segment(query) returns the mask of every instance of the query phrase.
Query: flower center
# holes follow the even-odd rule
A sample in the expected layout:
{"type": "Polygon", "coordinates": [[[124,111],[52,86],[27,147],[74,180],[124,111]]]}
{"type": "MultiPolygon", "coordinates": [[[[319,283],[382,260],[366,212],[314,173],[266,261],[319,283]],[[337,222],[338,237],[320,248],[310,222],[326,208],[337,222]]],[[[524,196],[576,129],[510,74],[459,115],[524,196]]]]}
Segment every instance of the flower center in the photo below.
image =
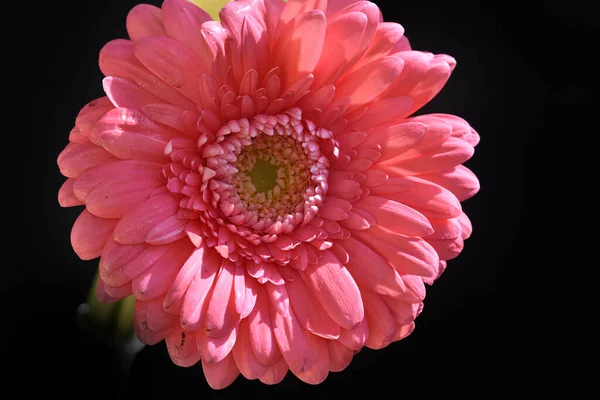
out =
{"type": "Polygon", "coordinates": [[[310,160],[303,150],[301,144],[292,137],[276,135],[272,136],[260,135],[253,140],[252,144],[244,148],[238,157],[234,167],[239,171],[232,179],[231,183],[237,190],[237,197],[245,204],[247,209],[257,213],[260,218],[276,218],[295,211],[296,206],[306,198],[306,190],[311,183],[310,160]]]}

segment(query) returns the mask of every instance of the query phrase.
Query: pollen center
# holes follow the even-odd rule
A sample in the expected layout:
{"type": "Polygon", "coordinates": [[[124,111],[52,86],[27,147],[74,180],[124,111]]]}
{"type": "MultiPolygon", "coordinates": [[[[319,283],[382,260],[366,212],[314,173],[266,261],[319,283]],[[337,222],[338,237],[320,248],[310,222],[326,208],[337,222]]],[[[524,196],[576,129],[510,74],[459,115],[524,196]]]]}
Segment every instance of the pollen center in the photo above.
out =
{"type": "Polygon", "coordinates": [[[267,193],[276,185],[277,175],[279,168],[278,166],[273,164],[269,161],[266,161],[262,159],[257,159],[251,172],[250,171],[250,176],[251,182],[254,186],[257,192],[267,193]]]}
{"type": "Polygon", "coordinates": [[[299,142],[292,137],[276,135],[259,135],[253,139],[252,144],[244,148],[237,158],[235,166],[238,172],[232,180],[232,184],[237,190],[237,196],[246,205],[247,209],[256,212],[261,217],[276,217],[294,212],[297,205],[302,203],[306,196],[306,190],[311,183],[311,177],[310,168],[312,164],[299,142]]]}

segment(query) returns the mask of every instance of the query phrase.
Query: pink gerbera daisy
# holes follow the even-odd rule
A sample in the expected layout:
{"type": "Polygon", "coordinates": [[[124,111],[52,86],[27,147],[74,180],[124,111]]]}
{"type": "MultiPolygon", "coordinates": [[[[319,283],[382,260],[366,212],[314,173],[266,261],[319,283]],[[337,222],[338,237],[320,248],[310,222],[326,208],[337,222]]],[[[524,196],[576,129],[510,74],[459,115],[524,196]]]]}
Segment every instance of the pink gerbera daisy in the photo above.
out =
{"type": "Polygon", "coordinates": [[[452,57],[411,50],[400,24],[384,22],[377,5],[364,0],[237,0],[222,7],[219,22],[195,4],[184,0],[165,0],[161,8],[139,4],[127,16],[128,39],[110,41],[99,53],[105,96],[83,107],[57,164],[67,178],[58,195],[62,207],[86,205],[71,230],[74,251],[84,260],[100,257],[97,293],[101,301],[109,302],[135,296],[135,332],[142,342],[153,345],[164,339],[173,362],[184,367],[200,362],[209,385],[214,388],[228,387],[239,374],[271,385],[280,382],[289,371],[311,385],[322,382],[330,371],[342,371],[361,348],[380,349],[409,335],[423,306],[425,283],[432,283],[462,249],[472,227],[459,202],[473,196],[479,189],[478,179],[462,163],[471,157],[480,136],[461,118],[443,113],[409,117],[442,89],[456,63],[452,57]]]}

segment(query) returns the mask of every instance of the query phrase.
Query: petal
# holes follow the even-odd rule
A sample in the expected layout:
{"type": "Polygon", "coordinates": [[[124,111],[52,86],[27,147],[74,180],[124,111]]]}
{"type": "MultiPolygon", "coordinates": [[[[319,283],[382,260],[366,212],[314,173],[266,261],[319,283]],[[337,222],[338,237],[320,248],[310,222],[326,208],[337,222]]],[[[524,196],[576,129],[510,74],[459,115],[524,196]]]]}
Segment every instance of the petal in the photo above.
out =
{"type": "Polygon", "coordinates": [[[335,372],[339,372],[345,369],[349,365],[352,360],[354,354],[353,350],[349,349],[338,341],[334,340],[327,341],[329,356],[329,365],[330,371],[335,372]]]}
{"type": "Polygon", "coordinates": [[[122,160],[97,166],[88,170],[76,178],[73,187],[73,193],[80,201],[86,201],[89,194],[92,190],[101,184],[107,182],[118,186],[124,183],[137,182],[161,182],[157,179],[161,173],[162,165],[154,162],[131,160],[122,160]]]}
{"type": "Polygon", "coordinates": [[[211,49],[202,33],[202,23],[213,20],[206,11],[185,0],[165,0],[162,5],[163,22],[165,29],[169,36],[182,43],[194,52],[203,64],[204,69],[209,71],[212,67],[213,55],[211,49]]]}
{"type": "Polygon", "coordinates": [[[179,203],[174,197],[169,194],[155,196],[141,203],[122,217],[115,228],[113,237],[118,242],[124,244],[130,244],[143,243],[148,232],[158,224],[168,218],[175,215],[179,207],[179,203]]]}
{"type": "Polygon", "coordinates": [[[365,344],[368,348],[375,349],[380,349],[385,347],[392,342],[396,331],[396,324],[391,314],[383,300],[377,295],[366,291],[361,292],[365,307],[365,315],[368,322],[369,330],[369,338],[365,344]]]}
{"type": "Polygon", "coordinates": [[[313,297],[314,296],[310,289],[304,282],[296,271],[292,271],[291,274],[295,279],[286,281],[286,287],[294,313],[300,323],[305,329],[314,334],[329,339],[338,339],[340,332],[340,328],[329,316],[322,307],[318,300],[313,297]]]}
{"type": "Polygon", "coordinates": [[[243,376],[247,379],[251,380],[259,378],[265,371],[265,367],[259,362],[255,355],[251,345],[250,339],[249,324],[246,318],[240,321],[237,339],[232,351],[233,357],[238,368],[243,376]]]}
{"type": "Polygon", "coordinates": [[[134,109],[140,109],[147,104],[151,104],[161,102],[158,98],[154,96],[135,84],[125,79],[116,77],[107,77],[103,79],[103,87],[105,92],[115,107],[120,107],[134,109]]]}
{"type": "Polygon", "coordinates": [[[61,207],[70,207],[77,206],[85,204],[77,198],[73,192],[73,186],[76,179],[70,178],[64,182],[59,190],[58,197],[58,201],[61,207]]]}
{"type": "Polygon", "coordinates": [[[420,238],[402,236],[381,230],[378,226],[370,229],[368,233],[364,232],[355,232],[354,236],[375,251],[386,260],[402,275],[407,274],[411,274],[428,277],[434,276],[438,274],[439,259],[434,249],[424,240],[420,238]]]}
{"type": "Polygon", "coordinates": [[[137,299],[144,300],[151,300],[166,293],[173,282],[179,271],[191,253],[193,248],[192,244],[185,240],[181,240],[168,246],[168,249],[160,259],[134,279],[132,283],[132,287],[133,293],[137,299]]]}
{"type": "Polygon", "coordinates": [[[391,22],[378,23],[375,34],[364,55],[353,69],[357,69],[374,60],[380,58],[387,56],[399,40],[403,37],[404,29],[400,24],[391,22]]]}
{"type": "Polygon", "coordinates": [[[234,277],[235,269],[235,264],[228,260],[224,259],[221,265],[221,269],[216,279],[215,284],[207,310],[205,326],[206,335],[213,338],[218,338],[229,334],[234,327],[239,323],[240,315],[237,311],[235,303],[234,277]]]}
{"type": "Polygon", "coordinates": [[[90,168],[118,160],[103,148],[89,142],[83,144],[69,143],[59,155],[57,160],[61,173],[65,176],[74,179],[90,168]]]}
{"type": "Polygon", "coordinates": [[[240,373],[231,354],[223,360],[217,363],[210,363],[202,360],[203,371],[206,379],[210,387],[216,390],[225,388],[226,387],[233,383],[240,373]]]}
{"type": "Polygon", "coordinates": [[[151,193],[156,189],[163,185],[156,175],[155,179],[141,180],[137,180],[133,179],[129,180],[115,181],[107,180],[92,189],[87,195],[85,200],[88,211],[97,216],[105,218],[120,218],[139,204],[149,198],[151,193]]]}
{"type": "Polygon", "coordinates": [[[382,227],[394,232],[409,236],[425,236],[434,232],[427,218],[417,211],[405,205],[395,201],[376,196],[368,195],[353,206],[365,211],[375,217],[378,226],[382,227]]]}
{"type": "Polygon", "coordinates": [[[358,287],[351,275],[347,270],[330,250],[322,251],[322,256],[317,264],[309,265],[304,273],[308,284],[319,301],[325,310],[329,315],[337,324],[346,329],[351,329],[360,323],[363,319],[364,315],[364,311],[358,287]]]}
{"type": "Polygon", "coordinates": [[[157,7],[146,4],[140,4],[131,9],[127,16],[126,23],[127,31],[131,40],[137,41],[147,36],[166,35],[162,22],[161,10],[157,7]]]}
{"type": "Polygon", "coordinates": [[[203,63],[195,53],[179,42],[172,38],[155,36],[145,38],[134,44],[134,53],[137,59],[149,70],[189,99],[196,103],[201,103],[199,87],[200,75],[211,72],[205,68],[203,63]]]}
{"type": "Polygon", "coordinates": [[[194,331],[202,329],[201,324],[203,323],[210,298],[214,282],[220,269],[222,258],[218,253],[206,247],[202,246],[196,250],[201,268],[198,268],[195,275],[191,280],[182,303],[180,319],[182,327],[189,331],[194,331]]]}
{"type": "MultiPolygon", "coordinates": [[[[195,110],[196,108],[193,102],[186,98],[173,87],[159,79],[138,61],[134,54],[134,45],[131,41],[120,39],[116,39],[106,44],[100,51],[99,64],[101,71],[106,76],[119,77],[134,83],[144,90],[160,99],[167,104],[171,104],[185,110],[195,110]]],[[[113,107],[111,102],[110,106],[113,107]]]]}
{"type": "Polygon", "coordinates": [[[370,248],[355,238],[351,237],[344,241],[339,243],[346,250],[349,255],[349,261],[346,265],[346,267],[360,287],[367,289],[375,293],[392,297],[398,296],[405,292],[406,288],[402,279],[396,270],[382,257],[370,248]]]}
{"type": "Polygon", "coordinates": [[[318,355],[318,356],[311,368],[306,371],[296,372],[292,371],[299,379],[308,384],[316,385],[323,382],[327,378],[329,371],[329,354],[327,344],[328,340],[309,334],[307,336],[318,355]]]}
{"type": "Polygon", "coordinates": [[[263,383],[269,385],[273,385],[281,382],[285,377],[289,369],[288,365],[284,359],[280,359],[277,363],[269,367],[265,368],[265,372],[258,379],[263,383]]]}
{"type": "Polygon", "coordinates": [[[205,331],[201,329],[197,331],[196,336],[198,349],[202,354],[202,359],[207,362],[212,363],[216,363],[221,361],[229,355],[235,344],[237,337],[238,326],[235,326],[232,330],[223,336],[216,338],[208,337],[205,331]]]}
{"type": "Polygon", "coordinates": [[[100,267],[100,275],[107,285],[115,287],[121,286],[128,282],[129,282],[148,269],[162,257],[166,253],[169,248],[168,246],[149,246],[133,259],[121,266],[115,265],[108,265],[104,262],[100,267]]]}
{"type": "Polygon", "coordinates": [[[393,57],[386,57],[374,61],[341,79],[336,86],[336,99],[332,104],[337,104],[346,96],[350,97],[350,105],[348,112],[352,111],[371,101],[387,89],[392,82],[400,75],[404,63],[401,59],[393,57]]]}
{"type": "Polygon", "coordinates": [[[412,184],[408,189],[400,192],[381,195],[384,197],[406,205],[425,215],[430,219],[445,219],[458,217],[462,209],[459,200],[449,191],[442,187],[423,179],[415,177],[408,177],[412,184]]]}
{"type": "Polygon", "coordinates": [[[287,88],[294,82],[300,78],[312,72],[320,59],[326,30],[326,19],[323,12],[317,10],[307,12],[299,15],[294,18],[287,24],[277,42],[273,51],[273,65],[281,67],[282,87],[287,88]]]}
{"type": "Polygon", "coordinates": [[[345,346],[353,350],[357,351],[361,349],[365,344],[368,339],[369,333],[369,329],[366,317],[357,326],[353,328],[348,330],[342,328],[340,333],[339,342],[345,346]]]}
{"type": "Polygon", "coordinates": [[[197,272],[202,266],[204,259],[204,249],[202,246],[193,251],[193,252],[182,267],[173,283],[165,296],[163,304],[165,311],[174,315],[178,315],[180,311],[186,291],[194,278],[197,272]]]}
{"type": "Polygon", "coordinates": [[[466,167],[462,165],[458,165],[450,169],[427,174],[419,175],[419,177],[437,184],[445,188],[454,194],[459,201],[464,201],[474,196],[480,190],[480,184],[478,179],[474,173],[466,167]]]}
{"type": "Polygon", "coordinates": [[[164,151],[167,144],[177,133],[155,123],[145,116],[141,111],[124,108],[118,108],[107,113],[96,123],[89,136],[92,141],[101,145],[110,153],[120,159],[132,159],[164,162],[166,158],[164,151]]]}
{"type": "Polygon", "coordinates": [[[200,360],[201,356],[200,352],[197,349],[193,335],[181,330],[173,330],[170,334],[166,336],[165,340],[170,358],[177,365],[183,367],[188,367],[194,365],[200,360]]]}
{"type": "Polygon", "coordinates": [[[330,84],[334,84],[346,70],[349,63],[354,59],[356,54],[366,50],[366,42],[363,49],[357,48],[357,43],[361,43],[361,39],[367,25],[368,20],[366,14],[359,12],[352,12],[343,15],[328,24],[321,58],[314,71],[315,79],[314,87],[319,87],[330,84]]]}
{"type": "Polygon", "coordinates": [[[84,209],[75,221],[71,231],[71,244],[76,254],[83,260],[90,260],[100,256],[107,241],[111,235],[118,220],[101,218],[91,214],[88,210],[84,209]]]}
{"type": "Polygon", "coordinates": [[[418,155],[416,154],[409,158],[402,155],[377,164],[377,168],[394,175],[399,176],[407,176],[424,174],[446,170],[461,164],[471,158],[474,152],[474,148],[466,142],[460,139],[451,137],[435,150],[426,155],[418,155]]]}
{"type": "Polygon", "coordinates": [[[290,306],[289,299],[285,285],[277,286],[268,283],[263,286],[266,290],[270,301],[270,310],[274,334],[277,340],[277,343],[283,357],[293,372],[300,372],[309,370],[315,362],[318,356],[311,343],[307,337],[310,333],[305,332],[299,324],[290,306]]]}
{"type": "Polygon", "coordinates": [[[253,310],[248,317],[250,344],[258,361],[265,366],[270,366],[275,364],[281,357],[276,343],[270,310],[268,295],[262,286],[257,288],[257,295],[256,304],[253,310]]]}

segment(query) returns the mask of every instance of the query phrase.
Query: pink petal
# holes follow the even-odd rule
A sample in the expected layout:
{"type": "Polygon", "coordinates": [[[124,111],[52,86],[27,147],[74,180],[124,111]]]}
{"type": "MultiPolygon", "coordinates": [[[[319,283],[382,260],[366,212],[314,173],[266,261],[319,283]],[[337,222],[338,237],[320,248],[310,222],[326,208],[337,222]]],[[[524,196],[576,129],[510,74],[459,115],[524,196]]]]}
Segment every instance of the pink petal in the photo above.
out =
{"type": "Polygon", "coordinates": [[[211,16],[201,8],[190,2],[185,0],[165,0],[162,5],[163,22],[167,33],[171,37],[182,43],[194,52],[203,63],[203,70],[210,70],[212,67],[213,55],[211,49],[202,33],[202,23],[212,20],[211,16]]]}
{"type": "Polygon", "coordinates": [[[73,187],[75,179],[69,177],[63,184],[59,190],[58,197],[58,201],[61,207],[70,207],[77,206],[85,204],[75,196],[73,192],[73,187]]]}
{"type": "Polygon", "coordinates": [[[194,250],[182,267],[173,283],[165,296],[163,304],[164,308],[169,314],[178,315],[181,309],[181,308],[185,294],[190,284],[196,275],[197,271],[202,267],[205,255],[204,254],[205,250],[202,246],[194,250]]]}
{"type": "Polygon", "coordinates": [[[104,262],[100,267],[100,277],[104,280],[106,284],[115,287],[121,286],[128,282],[129,282],[148,269],[162,257],[168,251],[168,246],[149,246],[142,251],[139,255],[121,266],[115,265],[108,265],[104,262]]]}
{"type": "Polygon", "coordinates": [[[61,174],[72,179],[77,177],[87,170],[96,166],[116,161],[117,159],[101,147],[88,142],[84,144],[69,143],[59,155],[57,159],[61,174]]]}
{"type": "Polygon", "coordinates": [[[366,317],[357,326],[353,328],[348,330],[342,328],[340,333],[339,342],[345,346],[353,350],[357,351],[361,349],[365,344],[368,339],[369,333],[369,329],[366,317]]]}
{"type": "Polygon", "coordinates": [[[84,209],[75,221],[71,231],[71,244],[76,254],[83,260],[90,260],[100,256],[107,241],[111,235],[118,220],[101,218],[91,214],[88,210],[84,209]]]}
{"type": "Polygon", "coordinates": [[[202,365],[205,377],[210,387],[216,390],[225,388],[226,387],[233,383],[240,373],[231,354],[223,360],[217,363],[209,363],[202,359],[202,365]]]}
{"type": "Polygon", "coordinates": [[[166,33],[163,28],[161,11],[158,7],[146,4],[140,4],[131,9],[127,16],[126,23],[127,31],[131,40],[138,41],[145,37],[152,36],[164,36],[166,33]]]}
{"type": "Polygon", "coordinates": [[[274,61],[273,65],[281,67],[282,73],[282,87],[286,88],[291,84],[303,76],[312,72],[319,61],[323,47],[323,40],[325,36],[326,26],[326,19],[322,12],[317,10],[304,13],[297,16],[290,21],[284,29],[273,51],[272,56],[274,61]]]}
{"type": "Polygon", "coordinates": [[[293,372],[300,372],[309,370],[314,364],[318,355],[307,337],[310,333],[305,332],[299,324],[290,306],[289,299],[285,285],[277,286],[268,283],[263,286],[266,290],[268,294],[270,302],[270,310],[274,334],[277,340],[278,346],[283,357],[293,372]]]}
{"type": "Polygon", "coordinates": [[[382,145],[381,156],[378,161],[381,162],[397,156],[411,149],[424,139],[428,130],[427,125],[416,122],[406,122],[401,124],[379,127],[368,131],[367,139],[359,147],[366,148],[379,145],[382,145]]]}
{"type": "Polygon", "coordinates": [[[130,244],[143,243],[146,236],[156,225],[168,218],[175,215],[179,207],[179,203],[174,197],[169,194],[165,194],[152,197],[143,202],[123,216],[115,228],[114,239],[120,243],[125,244],[130,244]]]}
{"type": "Polygon", "coordinates": [[[371,102],[357,110],[347,115],[349,122],[348,128],[362,130],[366,130],[388,122],[391,126],[391,121],[399,121],[405,117],[412,106],[413,102],[412,98],[405,96],[399,96],[371,102]]]}
{"type": "MultiPolygon", "coordinates": [[[[155,179],[141,180],[128,180],[115,181],[107,180],[92,189],[87,195],[85,200],[88,211],[97,216],[105,218],[120,218],[139,204],[149,198],[150,194],[156,189],[163,185],[156,175],[155,179]]],[[[75,185],[78,185],[76,180],[75,185]]]]}
{"type": "Polygon", "coordinates": [[[265,368],[257,359],[252,348],[250,340],[249,324],[247,319],[241,320],[239,325],[237,339],[232,351],[232,354],[236,364],[242,375],[247,379],[251,380],[259,378],[265,371],[265,368]]]}
{"type": "Polygon", "coordinates": [[[363,53],[366,49],[367,43],[365,43],[363,48],[358,48],[356,44],[360,43],[368,21],[367,17],[364,13],[358,12],[352,12],[343,15],[328,24],[321,58],[314,71],[315,78],[315,87],[319,87],[330,84],[334,84],[346,70],[350,61],[354,60],[357,53],[363,53]]]}
{"type": "Polygon", "coordinates": [[[193,102],[186,98],[173,87],[159,79],[138,61],[134,54],[134,46],[133,42],[121,39],[117,39],[106,44],[100,51],[99,65],[102,72],[105,76],[110,76],[123,78],[134,83],[149,93],[159,98],[164,102],[178,107],[185,110],[195,110],[196,108],[193,102]]]}
{"type": "Polygon", "coordinates": [[[338,341],[334,340],[327,341],[329,356],[329,367],[331,372],[339,372],[345,369],[349,365],[352,360],[354,354],[353,350],[349,349],[338,341]]]}
{"type": "Polygon", "coordinates": [[[107,113],[97,122],[90,134],[90,139],[94,142],[100,144],[113,155],[121,159],[133,159],[164,162],[166,158],[164,151],[166,145],[172,139],[176,132],[155,123],[145,116],[141,111],[122,108],[118,108],[107,113]]]}
{"type": "Polygon", "coordinates": [[[183,367],[188,367],[197,363],[201,357],[201,353],[197,350],[193,334],[177,329],[166,336],[165,340],[170,358],[177,365],[183,367]]]}
{"type": "Polygon", "coordinates": [[[105,284],[103,288],[105,294],[116,300],[120,300],[132,295],[132,286],[130,282],[125,284],[117,287],[113,287],[105,284]]]}
{"type": "Polygon", "coordinates": [[[264,373],[258,379],[263,383],[269,385],[273,385],[281,382],[285,377],[289,369],[288,365],[284,359],[280,359],[277,363],[269,367],[265,368],[264,373]]]}
{"type": "Polygon", "coordinates": [[[477,132],[470,126],[468,122],[461,118],[457,116],[448,114],[431,114],[431,116],[442,119],[446,122],[450,124],[452,129],[452,136],[459,138],[465,141],[474,147],[480,142],[480,138],[477,132]]]}
{"type": "Polygon", "coordinates": [[[468,160],[473,155],[474,151],[473,147],[466,142],[460,139],[451,137],[447,140],[438,148],[434,151],[425,155],[416,155],[410,158],[405,158],[401,156],[393,158],[382,163],[377,164],[377,168],[381,169],[391,174],[399,176],[405,176],[418,175],[441,171],[449,169],[461,164],[468,160]]]}
{"type": "Polygon", "coordinates": [[[360,1],[361,0],[328,0],[327,7],[327,14],[328,18],[330,18],[341,11],[345,8],[354,3],[356,3],[360,1]]]}
{"type": "Polygon", "coordinates": [[[375,349],[380,349],[385,347],[391,343],[395,334],[396,328],[396,324],[386,305],[378,295],[365,291],[361,292],[365,307],[365,314],[369,327],[369,338],[365,344],[368,348],[375,349]]]}
{"type": "Polygon", "coordinates": [[[453,239],[427,239],[427,242],[435,249],[438,254],[440,260],[448,260],[456,258],[462,251],[464,246],[464,242],[461,236],[453,239]]]}
{"type": "Polygon", "coordinates": [[[449,219],[430,219],[430,222],[434,230],[433,234],[426,237],[426,239],[443,239],[441,240],[452,239],[461,236],[462,232],[462,228],[458,218],[453,218],[449,219]]]}
{"type": "Polygon", "coordinates": [[[313,335],[308,334],[307,336],[318,354],[318,356],[311,368],[306,371],[296,372],[292,371],[299,379],[308,384],[316,385],[323,382],[327,378],[329,371],[329,355],[327,343],[329,341],[313,335]]]}
{"type": "Polygon", "coordinates": [[[361,59],[353,69],[357,69],[370,62],[377,59],[388,55],[392,49],[404,34],[404,29],[400,24],[391,22],[378,23],[375,34],[369,45],[369,47],[361,59]]]}
{"type": "Polygon", "coordinates": [[[189,99],[196,103],[200,103],[199,83],[201,74],[211,72],[203,67],[203,63],[196,54],[179,42],[172,38],[155,36],[145,38],[138,42],[134,46],[134,53],[137,59],[149,70],[168,84],[177,90],[189,99]]]}
{"type": "Polygon", "coordinates": [[[207,310],[205,326],[206,333],[209,337],[218,338],[227,335],[239,322],[240,316],[236,309],[235,302],[235,292],[233,283],[235,270],[235,264],[228,260],[223,260],[220,271],[216,279],[215,284],[207,310]]]}
{"type": "Polygon", "coordinates": [[[108,294],[105,290],[106,286],[102,280],[103,279],[98,279],[96,283],[96,289],[95,287],[96,295],[97,299],[103,304],[111,304],[120,300],[119,298],[112,297],[112,296],[108,294]]]}
{"type": "Polygon", "coordinates": [[[125,79],[116,77],[106,77],[103,81],[103,87],[105,92],[115,107],[120,107],[134,109],[140,109],[147,104],[150,104],[160,102],[161,101],[157,98],[133,83],[125,79]]]}
{"type": "Polygon", "coordinates": [[[132,287],[133,293],[137,299],[144,300],[151,300],[166,293],[173,282],[179,271],[192,251],[193,247],[189,241],[181,240],[168,246],[168,249],[160,259],[134,279],[132,283],[132,287]]]}
{"type": "Polygon", "coordinates": [[[204,321],[214,282],[220,269],[222,259],[219,254],[203,246],[196,250],[200,265],[190,283],[183,300],[180,317],[181,325],[184,329],[191,331],[202,330],[201,325],[204,321]]]}
{"type": "Polygon", "coordinates": [[[364,316],[364,311],[358,287],[351,275],[330,250],[322,251],[322,256],[317,264],[309,265],[304,273],[307,279],[307,283],[325,310],[329,315],[337,324],[346,329],[351,329],[361,322],[364,316]]]}
{"type": "Polygon", "coordinates": [[[181,219],[174,215],[169,217],[156,225],[149,231],[145,238],[145,240],[148,244],[155,245],[169,244],[186,236],[185,230],[185,226],[187,222],[187,219],[181,219]]]}
{"type": "Polygon", "coordinates": [[[235,344],[237,337],[238,326],[235,326],[233,329],[223,336],[216,338],[208,337],[205,331],[201,329],[196,332],[197,346],[202,355],[203,360],[210,363],[216,363],[221,361],[230,354],[235,344]]]}
{"type": "Polygon", "coordinates": [[[462,165],[458,165],[450,169],[427,174],[419,175],[420,178],[433,182],[445,188],[453,193],[459,201],[464,201],[475,195],[480,190],[480,184],[478,179],[475,174],[466,167],[462,165]]]}
{"type": "Polygon", "coordinates": [[[346,267],[360,287],[367,289],[375,293],[393,297],[398,296],[405,292],[406,288],[402,279],[396,270],[383,258],[370,248],[355,238],[351,237],[339,244],[344,246],[349,255],[349,261],[346,265],[346,267]]]}
{"type": "Polygon", "coordinates": [[[100,97],[90,102],[83,107],[77,115],[75,123],[76,129],[86,136],[92,125],[103,115],[114,107],[113,105],[107,97],[100,97]]]}
{"type": "Polygon", "coordinates": [[[253,310],[248,317],[250,341],[251,346],[258,361],[264,366],[270,366],[275,364],[281,357],[280,353],[277,346],[270,311],[269,301],[267,293],[262,286],[257,288],[257,295],[256,304],[253,310]]]}
{"type": "Polygon", "coordinates": [[[434,249],[424,240],[420,238],[410,237],[405,237],[389,233],[374,227],[368,233],[360,232],[355,232],[354,236],[375,251],[390,263],[401,275],[408,274],[413,274],[428,277],[436,275],[439,262],[439,259],[434,249]]]}
{"type": "Polygon", "coordinates": [[[393,299],[386,297],[381,297],[381,298],[388,308],[394,320],[397,325],[405,325],[410,323],[415,320],[415,319],[421,311],[423,307],[423,303],[409,303],[393,299]]]}
{"type": "Polygon", "coordinates": [[[461,212],[461,214],[457,219],[459,223],[461,226],[461,237],[465,240],[469,238],[473,230],[472,225],[470,220],[464,212],[461,212]]]}
{"type": "Polygon", "coordinates": [[[351,97],[348,113],[371,101],[387,89],[392,82],[400,75],[404,63],[401,59],[393,57],[386,57],[374,61],[368,64],[343,78],[336,84],[336,99],[333,104],[337,104],[342,99],[347,96],[351,97]]]}
{"type": "Polygon", "coordinates": [[[83,173],[75,179],[73,186],[73,193],[80,201],[86,201],[90,192],[101,184],[107,182],[109,186],[112,184],[119,186],[123,183],[139,182],[139,181],[155,183],[161,183],[158,179],[162,169],[162,165],[154,162],[131,160],[123,160],[100,165],[90,169],[83,173]]]}
{"type": "Polygon", "coordinates": [[[170,331],[174,325],[175,319],[171,316],[165,313],[162,307],[162,299],[160,298],[153,301],[148,302],[136,300],[134,310],[134,328],[137,336],[143,343],[150,344],[155,344],[164,338],[170,331]]]}
{"type": "Polygon", "coordinates": [[[356,207],[365,211],[374,216],[379,226],[398,233],[409,236],[425,236],[434,232],[426,217],[417,211],[405,205],[392,200],[370,195],[364,198],[354,205],[356,207]]]}
{"type": "Polygon", "coordinates": [[[305,329],[314,334],[329,339],[337,339],[339,336],[340,328],[329,316],[322,307],[311,291],[306,285],[297,272],[293,271],[291,273],[295,279],[286,281],[286,287],[294,313],[299,322],[305,329]]]}
{"type": "Polygon", "coordinates": [[[450,192],[442,187],[428,181],[414,177],[409,177],[412,184],[408,189],[400,192],[381,195],[384,197],[406,205],[424,214],[429,218],[440,219],[454,218],[459,215],[462,209],[459,200],[450,192]]]}

